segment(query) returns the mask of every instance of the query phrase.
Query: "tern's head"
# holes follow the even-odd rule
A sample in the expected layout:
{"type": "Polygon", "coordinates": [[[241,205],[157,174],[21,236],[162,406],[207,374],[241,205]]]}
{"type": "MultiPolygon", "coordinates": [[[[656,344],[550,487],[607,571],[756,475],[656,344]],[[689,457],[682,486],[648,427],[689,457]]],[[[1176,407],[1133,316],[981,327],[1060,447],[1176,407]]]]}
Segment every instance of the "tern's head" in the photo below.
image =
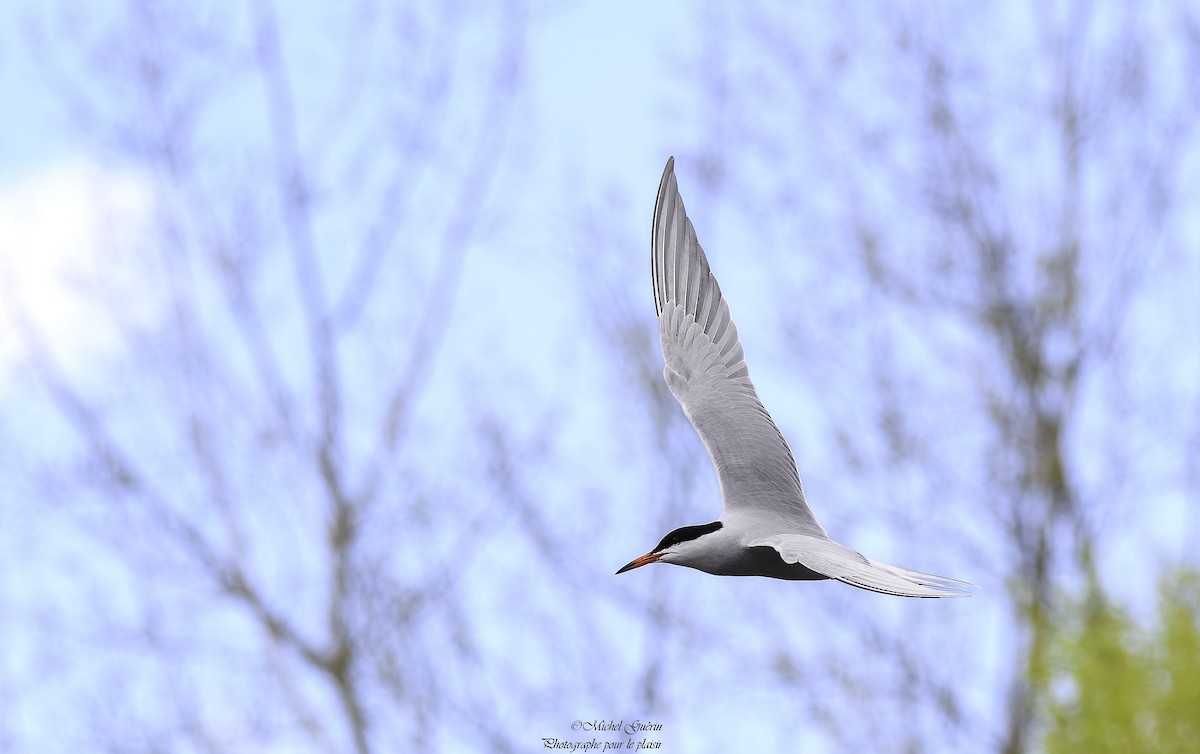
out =
{"type": "Polygon", "coordinates": [[[723,524],[719,521],[707,524],[682,527],[667,534],[652,551],[635,559],[616,572],[617,574],[655,562],[683,565],[694,565],[695,561],[709,551],[713,543],[709,536],[721,529],[723,524]]]}

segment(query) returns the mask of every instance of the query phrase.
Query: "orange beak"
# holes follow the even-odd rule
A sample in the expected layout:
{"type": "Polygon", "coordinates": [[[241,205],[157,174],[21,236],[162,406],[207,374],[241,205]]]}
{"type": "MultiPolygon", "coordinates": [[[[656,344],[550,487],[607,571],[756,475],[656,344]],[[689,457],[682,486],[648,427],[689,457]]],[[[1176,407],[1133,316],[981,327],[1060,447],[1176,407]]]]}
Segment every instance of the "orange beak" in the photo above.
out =
{"type": "Polygon", "coordinates": [[[648,553],[635,559],[617,571],[616,575],[657,561],[662,557],[662,553],[648,553]]]}

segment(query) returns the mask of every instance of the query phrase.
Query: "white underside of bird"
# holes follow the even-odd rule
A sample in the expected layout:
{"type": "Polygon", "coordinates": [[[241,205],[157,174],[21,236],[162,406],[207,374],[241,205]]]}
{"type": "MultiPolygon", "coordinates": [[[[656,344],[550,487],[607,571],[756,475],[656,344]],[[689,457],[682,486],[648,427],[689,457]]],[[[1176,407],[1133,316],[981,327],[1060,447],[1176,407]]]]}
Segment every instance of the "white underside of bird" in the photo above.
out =
{"type": "Polygon", "coordinates": [[[673,158],[666,164],[655,206],[652,235],[652,277],[667,384],[707,448],[717,472],[723,500],[723,513],[716,522],[679,528],[667,534],[655,549],[627,564],[618,573],[656,562],[681,565],[718,575],[744,576],[755,575],[791,580],[835,579],[863,589],[900,596],[919,597],[964,596],[963,582],[877,562],[829,538],[807,504],[797,466],[788,444],[761,403],[751,382],[737,330],[683,205],[673,169],[673,158]]]}

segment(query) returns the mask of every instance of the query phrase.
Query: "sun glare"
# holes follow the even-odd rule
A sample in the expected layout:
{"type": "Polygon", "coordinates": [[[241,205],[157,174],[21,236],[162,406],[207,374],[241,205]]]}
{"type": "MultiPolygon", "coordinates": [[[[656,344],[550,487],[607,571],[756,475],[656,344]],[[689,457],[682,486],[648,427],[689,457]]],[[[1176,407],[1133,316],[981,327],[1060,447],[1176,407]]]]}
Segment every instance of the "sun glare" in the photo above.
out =
{"type": "Polygon", "coordinates": [[[21,364],[28,356],[19,322],[23,320],[53,347],[56,356],[71,363],[112,345],[114,335],[110,318],[97,311],[109,283],[126,276],[127,262],[147,233],[154,201],[147,181],[131,171],[115,170],[87,160],[74,160],[57,164],[0,185],[0,377],[21,364]]]}

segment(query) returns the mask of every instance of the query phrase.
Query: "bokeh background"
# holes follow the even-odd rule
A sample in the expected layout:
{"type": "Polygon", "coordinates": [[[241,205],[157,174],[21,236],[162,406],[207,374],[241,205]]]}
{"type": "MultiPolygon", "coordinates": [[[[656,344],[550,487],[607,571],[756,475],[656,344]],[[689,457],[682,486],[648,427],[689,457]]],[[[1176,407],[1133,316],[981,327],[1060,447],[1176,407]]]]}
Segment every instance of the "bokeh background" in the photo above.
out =
{"type": "Polygon", "coordinates": [[[652,722],[662,752],[795,751],[950,752],[1195,751],[1200,734],[1200,141],[1200,10],[1189,2],[909,3],[406,1],[336,2],[6,2],[0,44],[0,752],[534,752],[546,743],[627,738],[572,730],[572,722],[652,722]],[[813,509],[836,539],[885,561],[973,581],[977,595],[963,600],[900,600],[841,586],[723,578],[665,566],[612,575],[674,527],[714,520],[720,496],[707,455],[663,384],[649,280],[649,227],[657,180],[673,154],[685,201],[738,322],[759,393],[793,446],[813,509]]]}

